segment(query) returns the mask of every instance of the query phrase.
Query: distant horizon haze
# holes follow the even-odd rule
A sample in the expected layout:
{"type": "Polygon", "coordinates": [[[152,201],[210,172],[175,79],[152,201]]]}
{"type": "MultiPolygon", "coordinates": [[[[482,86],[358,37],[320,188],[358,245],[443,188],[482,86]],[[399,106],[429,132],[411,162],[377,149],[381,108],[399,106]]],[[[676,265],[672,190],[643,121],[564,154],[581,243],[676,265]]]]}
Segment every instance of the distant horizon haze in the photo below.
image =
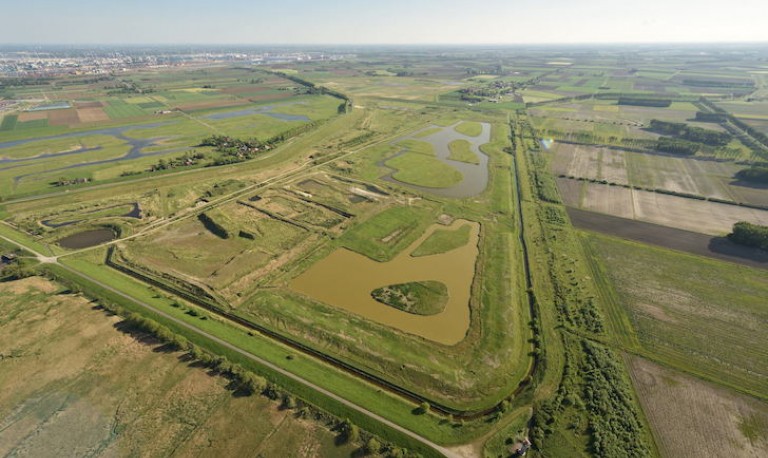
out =
{"type": "Polygon", "coordinates": [[[390,0],[384,4],[339,0],[332,3],[303,0],[284,0],[280,2],[221,0],[215,3],[198,0],[143,0],[106,2],[93,0],[31,0],[26,2],[12,2],[3,7],[4,24],[0,31],[0,44],[122,45],[343,46],[404,45],[461,46],[550,45],[746,43],[756,44],[768,42],[768,27],[764,27],[768,9],[762,0],[736,0],[726,3],[709,0],[647,0],[634,4],[602,0],[587,0],[582,2],[517,0],[488,0],[480,3],[452,0],[390,0]]]}

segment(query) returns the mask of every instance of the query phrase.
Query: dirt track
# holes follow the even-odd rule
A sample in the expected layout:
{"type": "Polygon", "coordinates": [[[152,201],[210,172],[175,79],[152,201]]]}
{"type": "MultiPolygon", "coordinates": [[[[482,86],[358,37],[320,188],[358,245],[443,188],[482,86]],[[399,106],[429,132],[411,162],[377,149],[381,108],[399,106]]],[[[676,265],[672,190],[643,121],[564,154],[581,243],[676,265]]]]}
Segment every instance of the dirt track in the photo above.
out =
{"type": "Polygon", "coordinates": [[[629,219],[622,218],[568,207],[567,210],[573,225],[578,228],[588,230],[681,251],[758,268],[768,269],[768,253],[753,249],[736,245],[722,237],[716,237],[629,219]]]}

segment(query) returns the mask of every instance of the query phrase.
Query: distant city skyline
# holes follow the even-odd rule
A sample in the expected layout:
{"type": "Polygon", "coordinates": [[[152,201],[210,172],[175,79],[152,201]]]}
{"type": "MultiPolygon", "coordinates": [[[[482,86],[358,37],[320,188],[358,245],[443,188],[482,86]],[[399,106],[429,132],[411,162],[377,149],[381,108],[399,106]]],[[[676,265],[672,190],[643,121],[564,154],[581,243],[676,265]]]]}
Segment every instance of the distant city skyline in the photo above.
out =
{"type": "Polygon", "coordinates": [[[204,1],[198,0],[141,0],[108,2],[92,0],[32,0],[4,5],[0,44],[251,44],[255,45],[348,44],[539,44],[747,42],[768,42],[768,28],[764,23],[768,12],[763,0],[735,0],[726,3],[709,0],[647,0],[629,3],[606,0],[586,0],[581,2],[518,0],[486,0],[481,3],[451,0],[392,0],[370,4],[361,1],[339,0],[331,3],[303,0],[285,0],[278,2],[235,0],[204,1]]]}

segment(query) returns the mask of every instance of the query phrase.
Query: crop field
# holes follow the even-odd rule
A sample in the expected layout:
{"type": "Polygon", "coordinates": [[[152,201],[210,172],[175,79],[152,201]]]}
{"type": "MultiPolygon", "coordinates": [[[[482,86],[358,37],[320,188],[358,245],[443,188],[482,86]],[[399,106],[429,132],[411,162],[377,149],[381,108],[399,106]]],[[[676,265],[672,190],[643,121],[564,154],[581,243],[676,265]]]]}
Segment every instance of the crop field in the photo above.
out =
{"type": "Polygon", "coordinates": [[[709,455],[714,450],[722,449],[726,443],[731,455],[743,457],[759,457],[768,453],[768,404],[699,380],[641,358],[632,357],[629,363],[630,372],[662,455],[670,457],[692,458],[709,455]]]}
{"type": "MultiPolygon", "coordinates": [[[[738,193],[743,186],[730,185],[735,180],[734,176],[742,167],[733,163],[693,158],[682,158],[669,155],[643,153],[582,145],[557,144],[551,148],[553,172],[558,175],[643,188],[659,189],[692,195],[737,201],[742,197],[738,193]]],[[[758,205],[762,202],[744,202],[758,205]]]]}
{"type": "Polygon", "coordinates": [[[687,371],[763,398],[768,391],[768,369],[764,363],[768,355],[765,345],[766,329],[761,324],[768,315],[768,306],[764,299],[768,293],[768,282],[765,271],[626,241],[600,235],[589,235],[586,239],[591,251],[599,258],[605,273],[615,286],[621,306],[629,316],[643,348],[666,363],[687,371]]]}
{"type": "Polygon", "coordinates": [[[149,336],[131,331],[122,320],[97,309],[85,298],[65,293],[63,288],[40,277],[32,277],[20,281],[0,283],[0,308],[3,318],[0,322],[0,350],[4,369],[0,374],[0,453],[5,456],[44,455],[150,455],[207,456],[255,454],[266,456],[311,456],[348,457],[356,447],[352,445],[335,445],[337,435],[315,421],[298,419],[292,409],[280,409],[278,403],[261,396],[244,397],[233,393],[228,380],[199,367],[183,353],[169,350],[149,336]],[[21,378],[15,376],[22,373],[35,376],[21,378]]]}
{"type": "Polygon", "coordinates": [[[723,235],[728,234],[737,221],[749,221],[755,224],[768,224],[768,211],[743,207],[735,205],[682,197],[630,188],[559,178],[558,182],[564,202],[571,207],[627,218],[639,220],[690,231],[713,235],[723,235]]]}

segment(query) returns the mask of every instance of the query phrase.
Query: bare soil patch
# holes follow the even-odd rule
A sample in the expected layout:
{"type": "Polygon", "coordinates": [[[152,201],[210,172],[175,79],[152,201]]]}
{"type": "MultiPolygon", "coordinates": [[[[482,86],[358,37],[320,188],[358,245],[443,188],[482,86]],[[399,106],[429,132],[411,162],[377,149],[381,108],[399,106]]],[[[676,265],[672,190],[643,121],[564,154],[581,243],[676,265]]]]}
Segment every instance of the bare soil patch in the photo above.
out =
{"type": "Polygon", "coordinates": [[[65,109],[53,110],[49,111],[48,116],[49,124],[57,126],[68,126],[78,124],[81,122],[78,116],[77,110],[73,108],[65,109]]]}
{"type": "Polygon", "coordinates": [[[25,122],[30,121],[48,119],[48,112],[44,111],[36,111],[34,112],[24,112],[19,114],[18,121],[21,122],[25,122]]]}

